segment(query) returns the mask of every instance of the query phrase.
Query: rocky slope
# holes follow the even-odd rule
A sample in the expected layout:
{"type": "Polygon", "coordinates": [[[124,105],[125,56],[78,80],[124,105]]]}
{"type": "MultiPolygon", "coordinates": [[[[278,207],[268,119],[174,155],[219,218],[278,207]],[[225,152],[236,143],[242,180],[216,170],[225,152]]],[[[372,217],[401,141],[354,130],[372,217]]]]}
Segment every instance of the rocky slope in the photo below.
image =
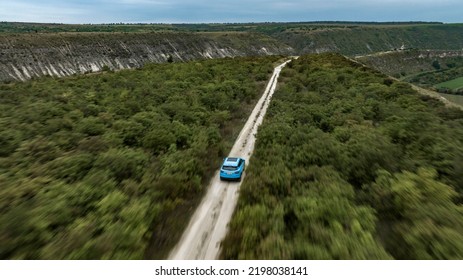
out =
{"type": "MultiPolygon", "coordinates": [[[[178,61],[186,61],[196,59],[277,54],[295,54],[335,52],[350,56],[363,55],[400,49],[445,50],[460,54],[463,49],[463,24],[414,24],[410,23],[392,24],[378,24],[340,23],[288,23],[157,25],[49,25],[0,23],[0,81],[25,80],[45,75],[60,76],[99,71],[103,69],[122,69],[139,67],[149,62],[163,63],[169,60],[178,61]]],[[[386,65],[380,70],[393,75],[428,70],[435,58],[425,53],[425,60],[413,53],[404,55],[412,57],[405,66],[412,69],[398,69],[395,65],[401,65],[384,56],[375,58],[380,65],[386,65]],[[386,58],[390,63],[380,62],[386,58]]],[[[448,59],[438,59],[444,67],[448,59]]]]}
{"type": "Polygon", "coordinates": [[[417,73],[429,71],[434,71],[438,69],[446,69],[457,66],[463,66],[463,50],[451,50],[447,51],[429,50],[404,50],[402,51],[392,51],[376,53],[368,55],[355,57],[355,59],[371,67],[389,75],[397,77],[412,75],[417,73]]]}
{"type": "Polygon", "coordinates": [[[196,59],[281,54],[290,54],[294,52],[292,48],[274,39],[264,35],[252,33],[165,33],[88,33],[6,34],[0,35],[0,81],[18,80],[23,81],[33,78],[47,75],[60,77],[80,73],[96,72],[105,69],[122,69],[139,67],[150,62],[161,63],[169,60],[178,61],[186,61],[196,59]]]}

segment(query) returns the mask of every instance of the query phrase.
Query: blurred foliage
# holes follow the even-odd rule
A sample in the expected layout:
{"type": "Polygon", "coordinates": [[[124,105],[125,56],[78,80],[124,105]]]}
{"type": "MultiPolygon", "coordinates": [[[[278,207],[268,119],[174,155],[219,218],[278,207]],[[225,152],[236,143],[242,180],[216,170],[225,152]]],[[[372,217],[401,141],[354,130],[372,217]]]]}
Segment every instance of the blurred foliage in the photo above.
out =
{"type": "Polygon", "coordinates": [[[148,65],[141,69],[77,76],[62,79],[49,77],[26,82],[0,85],[0,244],[0,259],[138,259],[160,257],[174,244],[186,225],[186,218],[190,212],[177,210],[194,206],[222,159],[226,154],[258,97],[265,87],[262,77],[269,77],[273,70],[273,65],[280,57],[224,59],[158,65],[148,65]],[[185,221],[170,229],[168,236],[162,234],[162,224],[170,219],[185,221]]]}
{"type": "Polygon", "coordinates": [[[461,259],[463,255],[463,209],[461,205],[463,192],[463,111],[446,107],[435,99],[419,95],[407,84],[395,81],[381,74],[335,54],[303,56],[293,61],[281,72],[279,86],[270,104],[265,120],[258,132],[256,146],[242,186],[238,206],[230,225],[230,230],[223,244],[222,258],[228,259],[461,259]]]}

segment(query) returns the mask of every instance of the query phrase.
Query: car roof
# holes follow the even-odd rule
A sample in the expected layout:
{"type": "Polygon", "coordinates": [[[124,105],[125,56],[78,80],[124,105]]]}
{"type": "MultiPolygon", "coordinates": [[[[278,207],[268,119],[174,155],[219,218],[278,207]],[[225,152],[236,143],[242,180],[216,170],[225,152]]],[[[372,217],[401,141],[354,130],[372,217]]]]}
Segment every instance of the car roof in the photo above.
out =
{"type": "Polygon", "coordinates": [[[225,160],[223,164],[225,166],[236,166],[234,167],[238,166],[239,160],[241,158],[233,157],[228,157],[226,158],[225,159],[225,160]]]}

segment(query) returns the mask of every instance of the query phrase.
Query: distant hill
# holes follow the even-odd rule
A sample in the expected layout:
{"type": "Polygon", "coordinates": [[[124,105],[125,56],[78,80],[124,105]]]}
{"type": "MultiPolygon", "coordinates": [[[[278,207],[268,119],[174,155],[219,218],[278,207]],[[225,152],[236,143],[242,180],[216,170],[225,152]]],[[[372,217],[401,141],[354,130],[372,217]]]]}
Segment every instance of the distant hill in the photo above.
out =
{"type": "Polygon", "coordinates": [[[17,80],[23,80],[47,75],[60,77],[75,74],[101,71],[103,69],[117,69],[138,68],[147,63],[158,63],[184,61],[213,58],[268,55],[281,54],[289,55],[295,52],[292,48],[271,37],[255,33],[186,33],[182,32],[152,33],[105,33],[99,32],[87,33],[65,33],[4,34],[0,34],[0,81],[17,80]]]}
{"type": "Polygon", "coordinates": [[[439,70],[443,70],[463,66],[463,50],[448,50],[444,51],[440,50],[421,50],[414,49],[410,50],[385,52],[356,57],[355,59],[377,70],[397,78],[402,78],[422,72],[427,72],[439,70]]]}
{"type": "Polygon", "coordinates": [[[398,49],[402,47],[409,48],[443,50],[459,50],[463,49],[463,25],[459,24],[406,24],[402,25],[348,25],[326,26],[317,27],[312,25],[300,26],[283,30],[278,33],[273,33],[271,36],[291,46],[301,54],[310,53],[335,52],[341,53],[347,55],[358,55],[390,50],[398,49]]]}
{"type": "Polygon", "coordinates": [[[402,48],[428,50],[463,50],[463,24],[450,24],[422,22],[391,22],[387,23],[361,22],[322,22],[211,24],[122,24],[78,25],[0,22],[0,81],[24,80],[45,75],[60,76],[99,71],[104,68],[118,69],[139,67],[149,62],[186,61],[196,59],[277,54],[289,55],[313,53],[334,52],[352,56],[395,50],[402,48]]]}

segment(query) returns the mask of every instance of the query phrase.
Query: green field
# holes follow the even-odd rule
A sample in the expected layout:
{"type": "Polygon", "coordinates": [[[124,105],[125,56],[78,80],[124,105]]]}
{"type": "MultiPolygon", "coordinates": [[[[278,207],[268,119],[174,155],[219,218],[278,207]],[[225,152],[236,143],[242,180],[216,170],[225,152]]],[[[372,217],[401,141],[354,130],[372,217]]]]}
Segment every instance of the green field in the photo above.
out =
{"type": "Polygon", "coordinates": [[[440,83],[435,85],[436,88],[446,88],[452,90],[456,90],[463,89],[463,77],[460,77],[446,82],[440,83]]]}

